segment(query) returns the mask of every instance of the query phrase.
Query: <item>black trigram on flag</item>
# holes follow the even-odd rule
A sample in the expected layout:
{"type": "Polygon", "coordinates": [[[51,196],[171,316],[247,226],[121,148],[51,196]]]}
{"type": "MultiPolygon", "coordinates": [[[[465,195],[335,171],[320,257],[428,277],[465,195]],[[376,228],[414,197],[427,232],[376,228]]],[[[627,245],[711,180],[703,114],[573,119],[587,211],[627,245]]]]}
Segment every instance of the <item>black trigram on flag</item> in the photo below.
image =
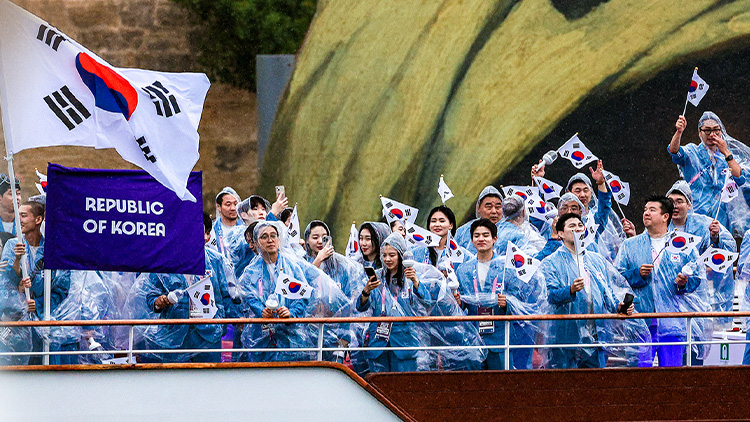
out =
{"type": "Polygon", "coordinates": [[[157,162],[155,156],[151,153],[150,148],[147,143],[144,137],[143,136],[141,137],[136,139],[136,141],[139,145],[139,146],[143,153],[145,158],[149,161],[153,163],[157,162]]]}
{"type": "Polygon", "coordinates": [[[67,86],[63,86],[60,90],[56,91],[49,95],[44,97],[44,100],[49,107],[68,129],[72,130],[78,125],[91,116],[90,112],[82,104],[71,92],[67,86]]]}
{"type": "Polygon", "coordinates": [[[51,47],[55,51],[57,51],[61,43],[66,40],[64,37],[53,29],[46,26],[47,25],[42,24],[39,28],[37,38],[40,41],[51,47]]]}
{"type": "Polygon", "coordinates": [[[181,111],[174,95],[169,94],[169,91],[159,81],[155,81],[153,84],[145,87],[143,89],[150,97],[153,101],[158,115],[161,116],[170,117],[177,114],[181,111]]]}

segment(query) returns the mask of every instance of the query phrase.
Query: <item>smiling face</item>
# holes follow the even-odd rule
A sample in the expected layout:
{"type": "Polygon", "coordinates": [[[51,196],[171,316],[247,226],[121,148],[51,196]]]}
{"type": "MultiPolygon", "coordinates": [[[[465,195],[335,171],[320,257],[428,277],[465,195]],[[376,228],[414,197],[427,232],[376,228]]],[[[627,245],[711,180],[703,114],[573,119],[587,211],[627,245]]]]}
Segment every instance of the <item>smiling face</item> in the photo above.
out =
{"type": "Polygon", "coordinates": [[[580,215],[581,215],[582,211],[580,205],[574,201],[567,201],[561,205],[559,209],[559,213],[560,215],[568,213],[574,213],[580,215]]]}
{"type": "Polygon", "coordinates": [[[445,214],[440,211],[436,211],[438,212],[434,212],[430,218],[429,225],[429,230],[434,233],[442,237],[444,237],[453,229],[453,225],[445,214]]]}
{"type": "Polygon", "coordinates": [[[592,191],[590,187],[586,183],[582,182],[576,182],[571,185],[570,192],[574,194],[585,207],[587,207],[592,197],[592,191]]]}
{"type": "Polygon", "coordinates": [[[391,224],[391,229],[393,233],[398,233],[405,237],[406,235],[406,230],[403,224],[398,220],[394,220],[391,224]]]}
{"type": "Polygon", "coordinates": [[[496,237],[493,238],[490,230],[486,227],[482,226],[478,226],[474,231],[472,238],[472,242],[477,251],[481,253],[491,251],[497,239],[496,237]]]}

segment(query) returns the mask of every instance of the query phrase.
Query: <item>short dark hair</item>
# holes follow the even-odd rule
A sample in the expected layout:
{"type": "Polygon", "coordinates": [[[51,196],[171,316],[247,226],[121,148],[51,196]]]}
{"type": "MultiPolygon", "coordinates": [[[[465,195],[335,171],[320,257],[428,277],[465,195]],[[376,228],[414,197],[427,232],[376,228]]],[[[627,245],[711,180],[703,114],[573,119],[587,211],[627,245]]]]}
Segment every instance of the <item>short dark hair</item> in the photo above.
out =
{"type": "Polygon", "coordinates": [[[254,230],[258,223],[258,219],[248,224],[246,229],[245,230],[244,234],[246,241],[248,238],[248,234],[250,237],[250,239],[252,239],[254,230]]]}
{"type": "Polygon", "coordinates": [[[287,221],[291,216],[293,212],[293,208],[288,207],[283,210],[282,211],[278,217],[278,220],[282,222],[282,223],[286,223],[287,221]]]}
{"type": "Polygon", "coordinates": [[[564,231],[564,228],[567,221],[573,218],[575,218],[582,222],[584,222],[583,221],[580,215],[575,213],[566,213],[561,215],[555,225],[555,231],[560,232],[564,231]]]}
{"type": "Polygon", "coordinates": [[[669,198],[665,196],[661,195],[652,195],[646,199],[646,203],[651,202],[655,202],[660,204],[662,214],[668,214],[667,224],[671,224],[672,214],[674,210],[674,205],[673,201],[669,198]]]}
{"type": "Polygon", "coordinates": [[[217,195],[216,199],[216,203],[217,205],[221,205],[223,203],[223,199],[225,195],[232,194],[229,192],[224,192],[217,195]]]}
{"type": "Polygon", "coordinates": [[[250,198],[250,209],[255,209],[258,205],[262,205],[264,209],[268,210],[268,203],[266,199],[260,196],[255,195],[250,198]]]}
{"type": "Polygon", "coordinates": [[[30,207],[32,215],[35,217],[44,217],[45,210],[45,206],[38,202],[34,201],[26,201],[21,204],[21,205],[25,205],[30,207]]]}
{"type": "Polygon", "coordinates": [[[444,214],[452,225],[453,227],[451,230],[451,235],[455,236],[457,228],[456,219],[454,214],[451,209],[443,205],[435,207],[429,212],[427,220],[427,225],[429,228],[429,223],[432,217],[436,212],[440,212],[444,214]]]}
{"type": "Polygon", "coordinates": [[[203,212],[203,217],[204,233],[208,234],[209,233],[211,232],[212,226],[212,221],[209,214],[205,212],[203,212]]]}
{"type": "Polygon", "coordinates": [[[492,238],[497,238],[497,226],[488,219],[484,218],[480,218],[471,223],[470,230],[470,235],[472,239],[475,231],[478,227],[484,227],[488,228],[491,234],[492,238]]]}

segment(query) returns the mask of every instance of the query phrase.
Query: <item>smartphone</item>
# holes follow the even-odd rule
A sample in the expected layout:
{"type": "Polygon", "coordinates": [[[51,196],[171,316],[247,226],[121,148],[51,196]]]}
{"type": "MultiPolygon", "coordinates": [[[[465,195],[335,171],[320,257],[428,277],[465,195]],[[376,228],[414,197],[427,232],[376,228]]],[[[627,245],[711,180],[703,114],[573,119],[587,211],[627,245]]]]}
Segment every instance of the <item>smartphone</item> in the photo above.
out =
{"type": "Polygon", "coordinates": [[[330,236],[326,235],[322,237],[322,241],[324,246],[329,245],[331,244],[332,240],[332,239],[330,236]]]}
{"type": "Polygon", "coordinates": [[[278,197],[280,193],[282,197],[286,197],[285,192],[285,187],[282,185],[275,187],[277,197],[278,197]]]}
{"type": "Polygon", "coordinates": [[[626,294],[623,301],[623,305],[618,309],[618,313],[623,314],[627,314],[627,310],[633,302],[634,298],[634,295],[630,293],[626,293],[626,294]]]}
{"type": "Polygon", "coordinates": [[[376,276],[376,273],[374,268],[370,267],[365,267],[365,272],[368,278],[368,280],[371,278],[376,276]]]}

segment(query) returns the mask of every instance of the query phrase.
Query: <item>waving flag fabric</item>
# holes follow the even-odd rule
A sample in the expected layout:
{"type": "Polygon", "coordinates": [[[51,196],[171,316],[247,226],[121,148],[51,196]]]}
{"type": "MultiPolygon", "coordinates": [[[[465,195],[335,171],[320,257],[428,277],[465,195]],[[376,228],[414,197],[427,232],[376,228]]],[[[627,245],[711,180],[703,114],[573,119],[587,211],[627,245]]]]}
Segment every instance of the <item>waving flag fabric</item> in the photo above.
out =
{"type": "Polygon", "coordinates": [[[435,247],[439,245],[441,237],[440,236],[421,227],[407,222],[405,229],[406,234],[405,239],[413,246],[435,247]]]}
{"type": "Polygon", "coordinates": [[[296,203],[290,218],[290,224],[288,228],[288,233],[290,238],[290,242],[294,244],[300,244],[300,226],[297,208],[297,204],[296,203]]]}
{"type": "Polygon", "coordinates": [[[629,183],[623,181],[617,176],[612,173],[607,171],[603,171],[603,174],[608,184],[613,196],[613,199],[622,205],[626,206],[629,202],[630,198],[630,187],[629,183]]]}
{"type": "Polygon", "coordinates": [[[415,208],[385,197],[380,197],[383,208],[383,214],[386,218],[389,224],[395,221],[408,222],[414,225],[419,210],[415,208]]]}
{"type": "Polygon", "coordinates": [[[278,276],[274,292],[286,298],[293,299],[310,298],[314,288],[304,281],[300,281],[282,271],[278,276]]]}
{"type": "Polygon", "coordinates": [[[215,301],[215,296],[213,286],[210,279],[210,274],[190,286],[186,291],[190,298],[191,303],[190,310],[190,317],[195,318],[212,319],[218,311],[215,301]]]}
{"type": "Polygon", "coordinates": [[[582,143],[577,134],[571,138],[561,147],[557,151],[560,156],[569,160],[575,167],[579,169],[590,162],[594,161],[599,159],[582,143]]]}
{"type": "Polygon", "coordinates": [[[731,172],[727,169],[724,170],[725,178],[723,187],[721,191],[721,201],[727,203],[738,197],[739,193],[739,189],[736,183],[732,177],[731,172]]]}
{"type": "Polygon", "coordinates": [[[438,192],[440,197],[443,204],[444,205],[446,201],[454,196],[451,190],[447,185],[444,180],[444,179],[443,175],[441,175],[438,188],[438,192]]]}
{"type": "Polygon", "coordinates": [[[668,235],[665,246],[668,253],[675,254],[685,253],[692,249],[696,248],[701,241],[700,237],[687,233],[675,230],[668,235]]]}
{"type": "Polygon", "coordinates": [[[508,242],[506,249],[505,264],[505,268],[512,269],[516,272],[517,277],[526,283],[528,283],[541,265],[541,261],[527,255],[519,248],[511,242],[508,242]]]}
{"type": "Polygon", "coordinates": [[[0,90],[6,141],[10,154],[36,147],[69,145],[102,148],[115,148],[124,159],[142,168],[184,200],[196,200],[186,188],[188,176],[199,158],[198,149],[199,137],[197,131],[206,94],[210,84],[205,74],[169,73],[114,67],[49,24],[6,0],[0,0],[0,90]]]}
{"type": "Polygon", "coordinates": [[[697,68],[695,68],[691,82],[688,90],[687,99],[690,103],[697,107],[702,99],[705,95],[709,89],[709,85],[699,76],[697,72],[697,68]]]}
{"type": "Polygon", "coordinates": [[[699,262],[702,262],[716,272],[724,274],[727,270],[731,270],[734,262],[738,258],[738,254],[733,252],[716,248],[709,248],[699,257],[699,262]]]}
{"type": "Polygon", "coordinates": [[[563,188],[562,186],[542,177],[533,177],[534,180],[538,188],[539,192],[542,196],[545,201],[548,201],[552,199],[559,198],[563,192],[563,188]]]}
{"type": "Polygon", "coordinates": [[[353,258],[357,256],[359,252],[358,231],[356,225],[353,223],[350,229],[350,235],[347,244],[345,254],[348,258],[353,258]]]}

